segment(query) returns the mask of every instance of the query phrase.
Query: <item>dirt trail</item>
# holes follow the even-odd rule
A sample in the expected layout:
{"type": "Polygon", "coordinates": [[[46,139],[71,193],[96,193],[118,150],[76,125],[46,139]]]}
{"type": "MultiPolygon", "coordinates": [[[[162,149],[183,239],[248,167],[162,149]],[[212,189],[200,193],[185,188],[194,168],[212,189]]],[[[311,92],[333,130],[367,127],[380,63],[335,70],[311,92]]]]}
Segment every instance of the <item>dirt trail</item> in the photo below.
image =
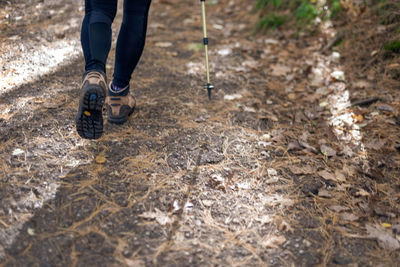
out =
{"type": "MultiPolygon", "coordinates": [[[[208,101],[204,85],[204,53],[197,44],[202,39],[200,5],[181,0],[158,0],[152,4],[146,49],[133,78],[138,109],[124,126],[105,125],[105,134],[99,141],[81,140],[75,132],[73,123],[79,94],[78,88],[83,66],[81,58],[36,82],[24,85],[0,96],[0,105],[6,106],[25,100],[23,108],[15,105],[1,120],[0,240],[4,251],[0,263],[9,266],[212,266],[217,265],[240,266],[324,266],[328,265],[395,266],[400,261],[395,234],[379,225],[386,223],[394,226],[399,224],[399,157],[396,150],[387,149],[385,171],[376,170],[374,154],[362,144],[362,128],[346,123],[343,114],[353,114],[347,108],[335,104],[349,101],[344,83],[332,80],[322,81],[328,85],[318,91],[309,83],[318,82],[313,77],[313,66],[324,66],[322,71],[327,72],[341,67],[327,55],[321,55],[319,41],[299,41],[250,35],[254,19],[249,12],[251,5],[237,1],[217,1],[208,7],[211,67],[216,88],[212,101],[208,101]],[[386,234],[388,245],[382,249],[382,240],[371,234],[371,228],[386,234]]],[[[388,119],[388,133],[399,131],[388,119]]],[[[114,58],[112,50],[109,61],[110,74],[114,58]]],[[[118,27],[120,16],[116,19],[114,34],[118,27]]],[[[70,10],[77,17],[79,9],[70,10]]]]}

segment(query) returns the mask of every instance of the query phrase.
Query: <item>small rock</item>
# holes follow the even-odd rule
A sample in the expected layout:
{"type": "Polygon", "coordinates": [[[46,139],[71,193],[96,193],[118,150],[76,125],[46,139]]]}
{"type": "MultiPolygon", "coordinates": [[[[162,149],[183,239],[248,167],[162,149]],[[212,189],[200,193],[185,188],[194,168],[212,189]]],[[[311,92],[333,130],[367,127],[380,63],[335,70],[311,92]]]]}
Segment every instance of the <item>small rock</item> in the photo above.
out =
{"type": "Polygon", "coordinates": [[[27,231],[28,234],[32,236],[36,235],[35,234],[35,233],[34,229],[30,228],[28,228],[27,231]]]}
{"type": "Polygon", "coordinates": [[[217,53],[222,56],[226,56],[232,53],[232,49],[230,48],[226,48],[219,50],[217,53]]]}
{"type": "Polygon", "coordinates": [[[12,153],[13,156],[17,156],[21,155],[25,153],[25,151],[19,148],[16,148],[12,153]]]}
{"type": "Polygon", "coordinates": [[[352,261],[353,260],[349,257],[341,253],[339,253],[335,255],[333,259],[333,263],[339,265],[347,265],[351,263],[352,261]]]}
{"type": "Polygon", "coordinates": [[[332,61],[337,62],[339,62],[341,56],[339,52],[333,52],[331,56],[332,60],[332,61]]]}
{"type": "Polygon", "coordinates": [[[343,71],[335,71],[331,73],[331,77],[338,81],[345,81],[345,75],[343,71]]]}
{"type": "Polygon", "coordinates": [[[224,100],[228,100],[230,101],[238,99],[241,99],[242,97],[242,95],[238,94],[233,94],[231,95],[226,95],[224,96],[224,100]]]}
{"type": "Polygon", "coordinates": [[[315,68],[312,70],[311,79],[311,86],[319,87],[323,85],[324,81],[323,73],[321,69],[315,68]]]}

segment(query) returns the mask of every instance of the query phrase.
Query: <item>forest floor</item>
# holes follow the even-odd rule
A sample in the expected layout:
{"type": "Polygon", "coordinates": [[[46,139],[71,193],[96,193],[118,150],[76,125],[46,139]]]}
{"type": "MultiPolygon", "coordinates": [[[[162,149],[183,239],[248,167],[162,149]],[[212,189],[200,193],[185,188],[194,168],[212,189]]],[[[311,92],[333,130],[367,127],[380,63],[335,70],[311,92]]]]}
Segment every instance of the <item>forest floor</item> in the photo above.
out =
{"type": "MultiPolygon", "coordinates": [[[[82,1],[32,1],[1,2],[1,73],[0,104],[0,265],[9,266],[360,266],[400,266],[400,154],[398,148],[400,126],[397,116],[400,108],[398,87],[380,88],[372,70],[364,77],[354,77],[348,67],[352,59],[323,49],[334,34],[331,27],[325,35],[293,39],[290,32],[276,32],[271,35],[256,35],[251,32],[257,19],[247,1],[231,0],[212,1],[207,7],[209,28],[212,81],[216,87],[209,102],[205,88],[204,53],[199,43],[202,39],[200,3],[181,0],[153,0],[146,47],[140,63],[134,73],[131,86],[137,99],[137,109],[125,126],[117,126],[106,123],[104,136],[97,141],[81,140],[75,131],[74,118],[77,110],[80,82],[84,67],[79,45],[79,25],[83,15],[82,1]],[[353,105],[356,100],[379,98],[366,104],[353,105]],[[42,75],[36,76],[35,71],[43,71],[42,75]],[[52,61],[54,66],[45,69],[52,61]]],[[[115,55],[111,50],[107,74],[110,80],[115,55]]],[[[121,20],[121,11],[113,24],[115,37],[121,20]]]]}

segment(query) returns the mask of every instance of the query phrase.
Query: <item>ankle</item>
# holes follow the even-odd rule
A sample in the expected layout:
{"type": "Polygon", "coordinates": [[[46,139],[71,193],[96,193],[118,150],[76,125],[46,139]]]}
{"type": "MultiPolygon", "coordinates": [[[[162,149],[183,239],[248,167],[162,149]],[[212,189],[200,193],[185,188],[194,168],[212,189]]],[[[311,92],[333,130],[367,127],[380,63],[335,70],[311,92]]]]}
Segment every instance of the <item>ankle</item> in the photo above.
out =
{"type": "Polygon", "coordinates": [[[128,94],[129,92],[129,83],[127,86],[123,87],[119,87],[113,84],[113,82],[111,82],[108,89],[110,97],[111,96],[124,96],[128,94]]]}

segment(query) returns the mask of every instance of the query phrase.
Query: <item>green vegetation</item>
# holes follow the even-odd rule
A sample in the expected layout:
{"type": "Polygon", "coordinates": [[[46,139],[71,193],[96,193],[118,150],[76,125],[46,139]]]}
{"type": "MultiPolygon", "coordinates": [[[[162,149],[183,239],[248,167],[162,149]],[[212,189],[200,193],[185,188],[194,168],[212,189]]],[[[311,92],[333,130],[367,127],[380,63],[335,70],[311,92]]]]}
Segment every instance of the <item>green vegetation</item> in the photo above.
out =
{"type": "Polygon", "coordinates": [[[316,18],[319,14],[319,12],[316,8],[316,7],[311,4],[307,3],[308,2],[303,2],[296,10],[295,12],[295,16],[297,20],[304,20],[309,21],[316,18]]]}
{"type": "Polygon", "coordinates": [[[268,13],[258,22],[257,27],[257,31],[264,31],[268,29],[269,28],[277,28],[283,24],[284,24],[286,20],[286,16],[277,15],[274,13],[268,13]]]}
{"type": "Polygon", "coordinates": [[[264,31],[268,29],[278,28],[286,22],[290,22],[299,30],[303,30],[313,23],[318,17],[324,20],[331,17],[335,17],[341,12],[340,0],[328,0],[325,4],[321,4],[321,1],[313,0],[257,0],[255,5],[254,10],[261,13],[261,18],[257,26],[257,31],[264,31]]]}
{"type": "Polygon", "coordinates": [[[334,18],[336,18],[340,13],[342,9],[340,4],[340,0],[333,0],[331,4],[331,10],[330,8],[331,13],[331,17],[334,18]]]}
{"type": "Polygon", "coordinates": [[[400,41],[396,40],[397,41],[390,41],[385,43],[383,49],[386,51],[396,53],[400,53],[400,41]]]}

